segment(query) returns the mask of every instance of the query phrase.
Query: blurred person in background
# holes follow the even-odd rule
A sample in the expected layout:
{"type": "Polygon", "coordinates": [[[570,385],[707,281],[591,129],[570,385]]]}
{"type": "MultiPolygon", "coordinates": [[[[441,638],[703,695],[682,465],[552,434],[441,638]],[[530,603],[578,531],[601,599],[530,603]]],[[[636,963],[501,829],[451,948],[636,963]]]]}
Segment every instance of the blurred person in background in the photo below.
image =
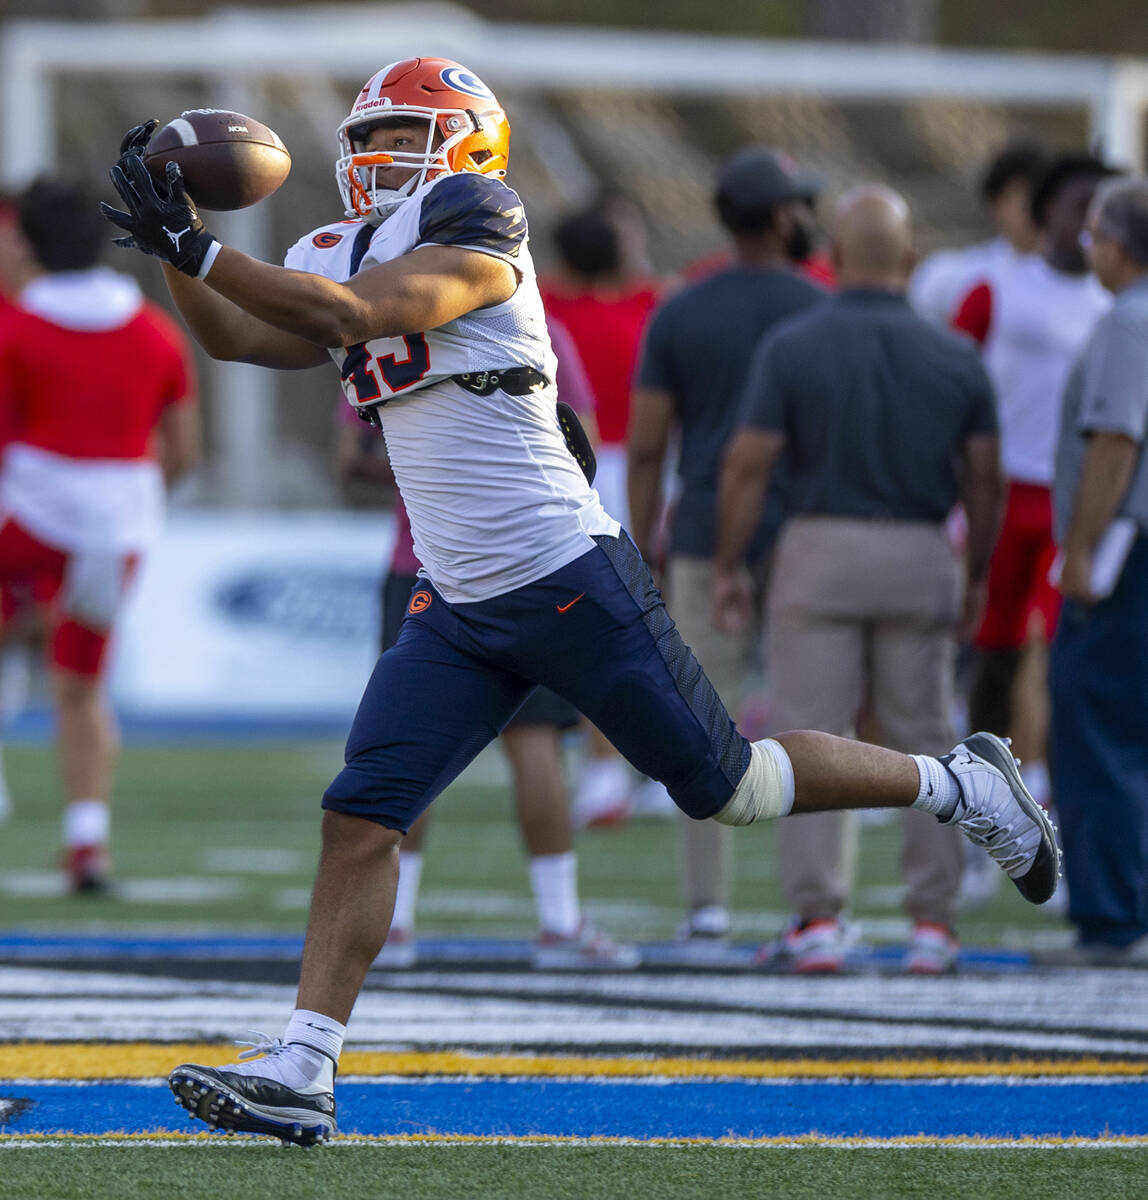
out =
{"type": "Polygon", "coordinates": [[[119,739],[104,687],[110,637],[130,578],[161,527],[164,489],[192,467],[198,455],[199,431],[192,364],[185,336],[162,310],[144,299],[134,279],[98,264],[107,229],[88,190],[68,182],[43,178],[29,187],[18,200],[22,249],[10,228],[2,237],[0,268],[16,301],[0,314],[0,401],[6,446],[0,477],[0,570],[6,631],[19,637],[21,617],[36,609],[47,626],[59,764],[65,802],[63,836],[67,885],[74,893],[103,892],[109,883],[110,800],[119,739]]]}
{"type": "MultiPolygon", "coordinates": [[[[894,750],[920,745],[939,755],[954,741],[951,717],[957,627],[975,620],[999,516],[1001,488],[996,414],[991,385],[974,347],[914,314],[904,294],[914,260],[908,207],[900,195],[881,185],[864,185],[845,195],[838,210],[831,249],[842,292],[765,335],[750,369],[741,424],[726,453],[718,499],[714,615],[731,632],[743,627],[747,600],[742,563],[759,523],[770,479],[783,452],[788,462],[784,525],[774,560],[768,602],[771,679],[779,724],[849,736],[866,699],[882,743],[894,750]],[[964,579],[944,526],[958,498],[968,512],[969,534],[964,579]]],[[[838,972],[845,962],[848,941],[843,918],[854,882],[852,813],[803,814],[776,827],[781,887],[794,917],[779,946],[761,959],[803,972],[838,972]]],[[[913,927],[904,965],[909,972],[937,974],[956,964],[955,911],[963,861],[961,839],[949,828],[908,809],[903,814],[902,872],[907,888],[904,905],[913,927]]]]}
{"type": "Polygon", "coordinates": [[[1077,932],[1078,944],[1060,960],[1078,964],[1148,963],[1148,453],[1148,181],[1142,178],[1103,184],[1088,214],[1085,233],[1088,257],[1099,281],[1116,296],[1112,310],[1101,318],[1073,367],[1065,393],[1053,488],[1056,539],[1063,556],[1058,580],[1064,604],[1051,654],[1051,757],[1056,808],[1061,822],[1069,917],[1077,932]]]}
{"type": "MultiPolygon", "coordinates": [[[[31,635],[34,622],[17,615],[19,596],[11,592],[7,601],[0,600],[0,612],[7,606],[8,614],[5,624],[10,632],[0,643],[0,824],[11,815],[11,799],[2,762],[3,740],[8,722],[23,709],[27,696],[30,672],[28,640],[15,637],[15,627],[19,624],[31,635]]],[[[13,302],[13,296],[37,270],[31,249],[20,228],[19,204],[15,195],[2,194],[0,200],[0,321],[4,320],[13,302]]],[[[10,434],[10,429],[0,427],[0,455],[10,434]]]]}
{"type": "MultiPolygon", "coordinates": [[[[729,159],[718,172],[714,206],[734,248],[732,265],[665,300],[651,318],[636,376],[628,442],[630,532],[647,563],[658,562],[655,541],[662,520],[664,464],[671,440],[677,439],[679,491],[672,517],[664,587],[675,623],[731,712],[739,713],[752,653],[753,630],[748,626],[733,633],[715,629],[712,619],[714,513],[722,455],[736,425],[752,351],[763,333],[782,320],[824,300],[827,294],[794,267],[807,256],[812,239],[812,200],[819,187],[787,157],[766,149],[747,149],[729,159]]],[[[681,819],[682,898],[688,915],[678,937],[684,949],[701,953],[726,943],[733,867],[732,830],[717,824],[681,819]]],[[[760,565],[775,538],[781,519],[781,494],[774,488],[748,550],[750,564],[760,565]]]]}
{"type": "Polygon", "coordinates": [[[1087,210],[1098,183],[1114,171],[1094,155],[1074,153],[1054,157],[1034,187],[1030,209],[1039,234],[1038,253],[998,261],[963,299],[953,325],[978,341],[1000,405],[1002,464],[1008,483],[1003,523],[990,565],[984,619],[974,639],[977,654],[969,700],[969,725],[1011,736],[1027,788],[1043,805],[1051,801],[1046,749],[1048,717],[1047,646],[1056,626],[1061,601],[1048,576],[1054,556],[1051,491],[1054,452],[1064,390],[1070,367],[1112,299],[1091,273],[1079,240],[1087,210]]]}
{"type": "Polygon", "coordinates": [[[940,250],[926,257],[914,271],[909,287],[909,301],[920,314],[945,327],[951,325],[963,300],[971,288],[999,263],[1007,263],[1037,251],[1038,234],[1031,212],[1032,189],[1047,167],[1047,154],[1039,144],[1031,141],[1018,141],[1008,145],[987,165],[980,186],[980,197],[996,232],[992,240],[961,248],[940,250]]]}
{"type": "MultiPolygon", "coordinates": [[[[499,735],[510,768],[516,818],[529,861],[529,874],[539,930],[531,958],[535,968],[551,970],[625,970],[638,966],[637,948],[616,943],[585,919],[579,897],[577,869],[561,736],[578,725],[582,714],[548,688],[537,687],[499,735]]],[[[401,843],[394,911],[387,939],[375,962],[380,968],[403,969],[414,966],[418,958],[415,919],[431,816],[429,809],[415,822],[401,843]]],[[[380,654],[396,643],[421,571],[405,506],[396,489],[394,493],[395,539],[381,597],[380,654]]],[[[395,483],[379,431],[363,423],[346,404],[341,405],[336,447],[336,467],[340,476],[394,489],[395,483]]],[[[556,382],[565,401],[593,431],[593,393],[571,338],[552,316],[546,323],[558,364],[556,382]]]]}
{"type": "MultiPolygon", "coordinates": [[[[909,284],[909,301],[919,313],[942,327],[951,327],[969,290],[1000,265],[1007,269],[1019,259],[1036,252],[1039,234],[1032,216],[1032,191],[1048,167],[1048,152],[1037,142],[1022,140],[1008,144],[988,163],[981,180],[980,197],[997,235],[990,240],[961,248],[940,250],[926,258],[915,270],[909,284]]],[[[962,908],[974,908],[989,902],[999,889],[999,872],[989,858],[969,842],[965,844],[966,863],[960,901],[962,908]]],[[[964,711],[973,656],[972,647],[965,643],[959,649],[958,667],[959,711],[964,711]]],[[[964,538],[964,516],[958,509],[949,525],[955,544],[964,538]]],[[[1037,656],[1034,666],[1039,671],[1041,656],[1037,656]]]]}
{"type": "MultiPolygon", "coordinates": [[[[644,224],[637,206],[620,192],[606,192],[584,207],[567,214],[554,228],[553,240],[558,253],[557,271],[539,281],[544,307],[569,332],[586,371],[594,397],[599,441],[596,449],[598,468],[595,486],[607,511],[617,516],[623,528],[629,528],[626,482],[627,431],[630,424],[630,394],[639,348],[646,324],[662,288],[659,281],[647,273],[644,224]]],[[[590,726],[574,800],[574,822],[579,827],[607,827],[619,825],[633,815],[676,815],[675,807],[660,785],[637,781],[626,764],[599,731],[590,726]]]]}

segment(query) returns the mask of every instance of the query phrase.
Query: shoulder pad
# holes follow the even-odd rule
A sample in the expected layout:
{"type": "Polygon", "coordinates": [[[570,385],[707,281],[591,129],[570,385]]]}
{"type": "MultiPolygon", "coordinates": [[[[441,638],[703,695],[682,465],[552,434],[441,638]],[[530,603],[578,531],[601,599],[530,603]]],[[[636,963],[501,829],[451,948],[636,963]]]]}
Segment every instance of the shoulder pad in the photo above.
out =
{"type": "Polygon", "coordinates": [[[499,255],[513,257],[517,255],[526,237],[527,227],[522,202],[514,191],[496,179],[472,172],[463,172],[444,177],[422,199],[419,229],[419,242],[480,248],[499,255]]]}

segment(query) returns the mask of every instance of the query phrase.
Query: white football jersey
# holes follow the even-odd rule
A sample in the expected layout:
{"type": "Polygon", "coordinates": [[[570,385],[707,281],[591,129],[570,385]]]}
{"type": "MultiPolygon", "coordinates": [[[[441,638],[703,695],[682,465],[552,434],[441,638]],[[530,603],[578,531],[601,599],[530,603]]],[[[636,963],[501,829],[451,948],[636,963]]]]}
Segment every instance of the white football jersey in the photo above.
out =
{"type": "Polygon", "coordinates": [[[934,323],[946,328],[950,326],[963,300],[973,286],[999,265],[1025,256],[1013,248],[1005,238],[999,237],[990,241],[961,248],[939,250],[925,258],[913,273],[908,290],[910,303],[918,313],[934,323]]]}
{"type": "Polygon", "coordinates": [[[452,603],[486,600],[541,578],[593,548],[592,535],[619,533],[619,524],[606,514],[565,445],[556,417],[554,386],[519,397],[496,391],[482,398],[456,385],[451,375],[526,366],[554,380],[556,369],[529,250],[525,217],[519,197],[501,181],[474,173],[447,174],[424,185],[377,226],[357,219],[315,229],[289,249],[284,266],[344,282],[357,273],[429,244],[449,245],[490,254],[512,264],[521,282],[507,302],[469,313],[438,328],[331,350],[350,404],[377,408],[390,460],[411,521],[415,551],[433,585],[452,603]]]}
{"type": "Polygon", "coordinates": [[[1063,395],[1071,368],[1100,317],[1111,307],[1112,299],[1092,274],[1072,275],[1055,270],[1039,254],[998,262],[983,280],[991,291],[991,317],[984,349],[984,361],[998,398],[1002,466],[1009,479],[1051,486],[1063,395]]]}

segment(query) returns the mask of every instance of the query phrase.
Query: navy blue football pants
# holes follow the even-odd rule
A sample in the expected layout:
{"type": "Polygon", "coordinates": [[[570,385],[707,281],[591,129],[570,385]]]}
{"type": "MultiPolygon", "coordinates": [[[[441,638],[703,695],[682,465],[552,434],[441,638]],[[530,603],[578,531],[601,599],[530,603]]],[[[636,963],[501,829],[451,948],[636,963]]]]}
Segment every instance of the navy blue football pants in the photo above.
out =
{"type": "Polygon", "coordinates": [[[1113,594],[1091,606],[1065,601],[1053,644],[1050,667],[1051,718],[1050,753],[1056,807],[1061,827],[1070,916],[1082,943],[1123,946],[1148,933],[1148,536],[1141,535],[1134,543],[1113,594]]]}
{"type": "Polygon", "coordinates": [[[543,579],[487,601],[451,605],[426,581],[412,593],[397,643],[380,657],[360,703],[346,746],[345,766],[324,795],[323,808],[365,818],[404,832],[439,794],[500,731],[536,683],[549,687],[586,715],[639,771],[664,783],[680,808],[693,818],[708,818],[725,806],[749,764],[750,749],[666,612],[665,605],[633,543],[625,536],[595,538],[596,547],[543,579]]]}

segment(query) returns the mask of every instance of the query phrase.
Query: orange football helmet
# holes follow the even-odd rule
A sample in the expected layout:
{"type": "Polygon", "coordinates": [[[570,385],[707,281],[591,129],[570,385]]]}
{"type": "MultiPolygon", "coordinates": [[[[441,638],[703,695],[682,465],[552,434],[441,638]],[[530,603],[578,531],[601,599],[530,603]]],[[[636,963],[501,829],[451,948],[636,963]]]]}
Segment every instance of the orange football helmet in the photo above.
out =
{"type": "Polygon", "coordinates": [[[341,150],[335,172],[348,217],[382,219],[426,181],[444,172],[472,171],[502,177],[507,169],[510,129],[506,114],[489,88],[475,75],[456,62],[441,58],[415,58],[395,62],[375,73],[365,85],[337,133],[341,150]],[[364,138],[375,123],[398,118],[427,124],[427,143],[421,153],[400,152],[383,154],[364,150],[364,138]],[[377,168],[392,165],[416,167],[416,174],[398,189],[379,187],[376,177],[377,168]]]}

